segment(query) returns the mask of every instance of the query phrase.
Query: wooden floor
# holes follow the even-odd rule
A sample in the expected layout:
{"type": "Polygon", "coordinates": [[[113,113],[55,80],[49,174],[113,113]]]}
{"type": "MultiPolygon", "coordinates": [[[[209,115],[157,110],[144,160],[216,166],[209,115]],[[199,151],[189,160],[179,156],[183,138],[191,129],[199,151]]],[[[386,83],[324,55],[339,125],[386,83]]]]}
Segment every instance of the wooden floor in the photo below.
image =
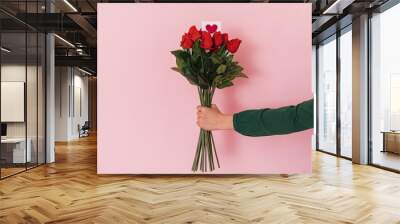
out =
{"type": "Polygon", "coordinates": [[[398,170],[400,170],[400,154],[396,154],[391,152],[382,152],[379,150],[374,150],[373,159],[374,164],[377,164],[382,166],[387,167],[398,170]]]}
{"type": "Polygon", "coordinates": [[[25,171],[27,169],[24,167],[22,168],[1,168],[1,175],[2,179],[4,177],[10,176],[17,173],[25,171]]]}
{"type": "Polygon", "coordinates": [[[317,152],[313,155],[313,174],[284,177],[277,175],[253,176],[136,176],[96,176],[96,138],[90,137],[80,141],[57,145],[57,163],[40,167],[4,180],[0,181],[0,223],[119,223],[210,223],[214,224],[237,223],[366,223],[377,224],[400,223],[400,175],[368,166],[351,165],[352,162],[317,152]]]}

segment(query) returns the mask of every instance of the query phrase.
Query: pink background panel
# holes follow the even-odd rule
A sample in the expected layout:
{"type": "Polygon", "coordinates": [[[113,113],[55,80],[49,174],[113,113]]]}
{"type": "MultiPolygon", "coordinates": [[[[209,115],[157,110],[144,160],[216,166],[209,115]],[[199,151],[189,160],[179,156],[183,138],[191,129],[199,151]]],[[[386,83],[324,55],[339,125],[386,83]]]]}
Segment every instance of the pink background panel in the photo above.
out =
{"type": "MultiPolygon", "coordinates": [[[[191,85],[179,74],[169,69],[175,65],[175,59],[169,51],[178,49],[181,36],[193,24],[200,26],[202,21],[219,21],[223,23],[222,30],[229,33],[230,38],[241,38],[243,42],[235,57],[245,69],[249,79],[235,80],[235,86],[221,90],[217,90],[214,101],[222,111],[230,113],[252,108],[277,107],[295,104],[311,98],[311,4],[305,4],[152,4],[99,4],[98,21],[98,174],[183,174],[190,173],[199,133],[195,120],[195,108],[199,103],[197,89],[191,85]]],[[[311,172],[311,130],[288,135],[252,138],[243,136],[233,131],[214,131],[221,167],[212,173],[216,174],[256,174],[279,173],[303,173],[311,172]]]]}

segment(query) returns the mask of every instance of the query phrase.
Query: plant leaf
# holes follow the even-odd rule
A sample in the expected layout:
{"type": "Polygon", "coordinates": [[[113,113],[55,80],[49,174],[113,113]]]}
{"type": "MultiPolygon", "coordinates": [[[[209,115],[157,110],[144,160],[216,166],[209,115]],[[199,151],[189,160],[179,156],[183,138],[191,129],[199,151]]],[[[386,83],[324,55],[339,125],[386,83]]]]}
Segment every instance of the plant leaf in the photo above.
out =
{"type": "Polygon", "coordinates": [[[248,78],[248,76],[247,75],[243,73],[239,73],[237,76],[237,77],[248,78]]]}
{"type": "Polygon", "coordinates": [[[227,67],[226,65],[223,64],[219,65],[219,66],[216,71],[217,74],[221,74],[225,72],[227,67]]]}
{"type": "Polygon", "coordinates": [[[217,88],[221,89],[231,86],[235,85],[230,81],[226,81],[224,82],[223,82],[218,85],[217,84],[217,88]]]}
{"type": "Polygon", "coordinates": [[[221,58],[215,53],[211,54],[211,58],[210,56],[211,61],[215,64],[221,64],[223,62],[221,58]]]}
{"type": "Polygon", "coordinates": [[[171,51],[172,54],[177,57],[184,57],[188,55],[189,55],[189,53],[183,50],[174,50],[176,51],[171,51]]]}
{"type": "Polygon", "coordinates": [[[181,70],[180,69],[176,67],[172,67],[171,69],[179,73],[181,73],[181,70]]]}

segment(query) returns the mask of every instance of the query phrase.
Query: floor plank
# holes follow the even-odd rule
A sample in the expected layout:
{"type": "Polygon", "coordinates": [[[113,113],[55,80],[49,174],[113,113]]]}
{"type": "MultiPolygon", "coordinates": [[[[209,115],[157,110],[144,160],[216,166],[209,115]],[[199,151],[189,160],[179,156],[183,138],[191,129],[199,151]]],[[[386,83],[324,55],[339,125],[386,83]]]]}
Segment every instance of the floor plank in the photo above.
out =
{"type": "Polygon", "coordinates": [[[372,167],[355,165],[349,161],[318,152],[313,152],[313,173],[308,175],[292,175],[288,176],[272,175],[181,176],[165,175],[158,176],[96,175],[96,138],[92,136],[74,142],[56,144],[56,163],[40,167],[0,181],[0,223],[175,223],[328,223],[400,223],[400,175],[372,167]]]}

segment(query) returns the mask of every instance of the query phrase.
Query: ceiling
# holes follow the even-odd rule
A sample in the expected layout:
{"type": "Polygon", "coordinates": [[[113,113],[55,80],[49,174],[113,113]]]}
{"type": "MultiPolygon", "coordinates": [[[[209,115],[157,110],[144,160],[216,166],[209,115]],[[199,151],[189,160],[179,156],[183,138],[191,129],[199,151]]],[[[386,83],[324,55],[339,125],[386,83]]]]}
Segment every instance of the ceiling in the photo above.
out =
{"type": "MultiPolygon", "coordinates": [[[[2,32],[9,33],[4,36],[11,47],[22,50],[19,46],[24,46],[25,40],[19,32],[24,31],[28,28],[30,31],[49,32],[54,32],[59,36],[56,38],[56,65],[81,66],[96,73],[97,39],[97,3],[124,3],[153,2],[160,3],[173,2],[177,3],[190,2],[235,2],[239,3],[246,2],[251,2],[260,3],[264,2],[275,3],[312,3],[313,15],[311,23],[313,24],[313,43],[317,42],[335,32],[337,21],[341,19],[341,26],[346,26],[346,16],[348,23],[351,23],[351,17],[378,6],[388,0],[256,0],[248,1],[240,0],[220,1],[210,0],[199,1],[167,0],[60,0],[47,0],[47,9],[45,0],[24,1],[20,0],[0,0],[0,21],[2,32]],[[49,13],[51,8],[52,13],[49,13]]],[[[28,52],[32,51],[29,46],[35,47],[33,44],[28,46],[28,52]]]]}

